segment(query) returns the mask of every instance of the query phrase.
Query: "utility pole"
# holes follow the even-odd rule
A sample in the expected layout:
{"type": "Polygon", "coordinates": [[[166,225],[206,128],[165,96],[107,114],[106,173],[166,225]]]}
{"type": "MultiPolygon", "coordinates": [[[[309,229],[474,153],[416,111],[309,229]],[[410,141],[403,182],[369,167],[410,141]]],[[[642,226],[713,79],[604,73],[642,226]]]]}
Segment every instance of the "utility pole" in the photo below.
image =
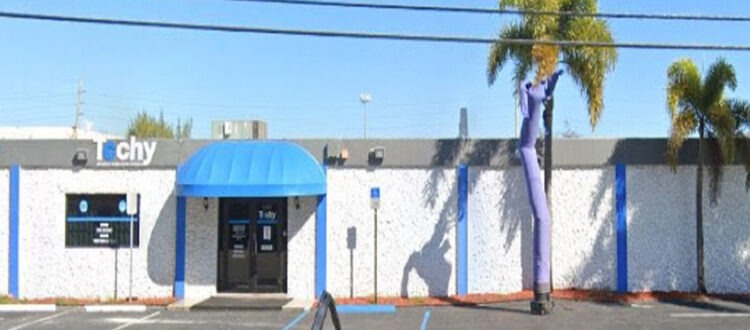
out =
{"type": "Polygon", "coordinates": [[[83,113],[82,112],[82,95],[85,91],[83,88],[83,82],[79,81],[77,92],[76,112],[75,117],[75,122],[73,128],[72,138],[75,139],[79,138],[78,137],[78,133],[79,121],[80,117],[83,113]]]}
{"type": "Polygon", "coordinates": [[[363,138],[367,140],[367,103],[371,102],[372,99],[371,94],[367,93],[361,93],[360,96],[360,100],[363,105],[363,116],[364,120],[363,131],[363,138]]]}

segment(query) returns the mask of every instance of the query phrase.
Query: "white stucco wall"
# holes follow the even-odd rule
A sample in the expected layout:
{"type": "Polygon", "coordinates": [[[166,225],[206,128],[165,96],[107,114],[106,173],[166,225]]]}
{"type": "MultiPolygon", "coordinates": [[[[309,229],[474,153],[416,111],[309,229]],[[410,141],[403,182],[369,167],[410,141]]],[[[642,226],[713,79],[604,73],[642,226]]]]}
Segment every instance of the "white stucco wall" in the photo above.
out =
{"type": "Polygon", "coordinates": [[[457,203],[456,169],[379,169],[372,171],[364,169],[328,169],[327,253],[328,267],[327,287],[334,296],[349,296],[351,273],[353,277],[354,296],[366,296],[373,294],[373,212],[369,206],[370,187],[379,186],[381,190],[381,204],[378,227],[378,294],[382,296],[445,296],[455,294],[455,227],[457,203]],[[350,227],[356,229],[356,246],[353,250],[347,249],[347,233],[350,227]],[[354,260],[350,269],[350,251],[354,260]]]}
{"type": "Polygon", "coordinates": [[[208,297],[216,293],[218,241],[218,199],[214,198],[209,199],[208,209],[204,209],[202,198],[187,198],[186,215],[186,249],[185,272],[185,298],[191,299],[208,297]]]}
{"type": "Polygon", "coordinates": [[[552,275],[555,288],[616,289],[616,214],[614,190],[615,172],[613,167],[591,169],[579,168],[557,169],[553,171],[552,206],[552,275]]]}
{"type": "Polygon", "coordinates": [[[521,167],[503,170],[469,167],[468,218],[468,293],[507,293],[520,291],[525,287],[530,287],[533,273],[530,260],[532,256],[531,233],[532,226],[530,209],[521,167]]]}
{"type": "Polygon", "coordinates": [[[114,296],[123,297],[128,294],[130,249],[88,248],[65,248],[65,193],[124,193],[135,190],[141,195],[140,216],[140,247],[134,249],[133,262],[133,295],[140,297],[168,297],[172,295],[174,258],[175,200],[173,194],[175,175],[174,170],[83,170],[76,172],[69,170],[53,169],[23,169],[20,175],[20,254],[19,258],[20,294],[22,298],[61,297],[89,297],[110,298],[114,296]]]}
{"type": "Polygon", "coordinates": [[[629,291],[693,291],[697,289],[695,254],[695,166],[680,166],[675,174],[666,166],[627,166],[627,193],[628,277],[629,291]]]}
{"type": "Polygon", "coordinates": [[[0,169],[0,295],[8,295],[8,253],[9,243],[8,239],[9,221],[9,171],[6,169],[0,169]]]}
{"type": "Polygon", "coordinates": [[[745,170],[740,166],[725,167],[724,178],[721,185],[721,193],[716,206],[711,206],[708,197],[708,175],[705,180],[704,223],[705,269],[706,288],[709,292],[726,293],[745,293],[750,292],[750,196],[745,189],[745,170]]]}
{"type": "Polygon", "coordinates": [[[306,299],[315,299],[315,224],[317,201],[317,197],[299,197],[299,208],[296,207],[295,198],[290,198],[288,203],[287,250],[287,294],[291,297],[306,299]]]}

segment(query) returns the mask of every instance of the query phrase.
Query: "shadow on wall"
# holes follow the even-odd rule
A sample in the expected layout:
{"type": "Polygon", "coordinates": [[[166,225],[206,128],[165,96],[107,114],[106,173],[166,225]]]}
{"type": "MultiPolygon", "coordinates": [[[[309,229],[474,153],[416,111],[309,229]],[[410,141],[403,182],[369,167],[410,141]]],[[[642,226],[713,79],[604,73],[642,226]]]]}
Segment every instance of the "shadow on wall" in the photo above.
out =
{"type": "MultiPolygon", "coordinates": [[[[610,164],[627,163],[627,199],[628,291],[692,291],[697,288],[695,258],[695,167],[678,166],[678,173],[672,173],[667,166],[663,156],[658,159],[650,159],[640,162],[638,158],[645,155],[666,155],[666,143],[662,141],[632,141],[624,140],[617,143],[609,160],[610,164]],[[647,175],[654,177],[643,178],[647,175]]],[[[691,157],[694,162],[697,145],[687,140],[679,155],[683,162],[691,157]]]]}
{"type": "MultiPolygon", "coordinates": [[[[434,227],[430,238],[419,251],[412,252],[404,266],[401,285],[401,297],[409,297],[409,276],[412,270],[416,271],[417,275],[427,284],[429,296],[446,296],[451,295],[448,291],[453,262],[445,255],[451,248],[451,238],[447,235],[451,227],[455,226],[455,203],[457,196],[457,186],[450,189],[450,194],[441,207],[438,220],[434,227]]],[[[436,167],[431,170],[430,178],[422,190],[422,196],[424,205],[430,208],[435,208],[438,198],[440,184],[446,179],[443,171],[438,167],[454,165],[460,144],[459,140],[437,140],[436,145],[436,152],[433,156],[432,165],[436,167]]]]}
{"type": "MultiPolygon", "coordinates": [[[[448,232],[456,225],[456,218],[458,190],[456,182],[450,190],[450,194],[441,207],[438,220],[434,227],[430,240],[423,245],[421,249],[411,254],[403,270],[401,289],[401,296],[406,297],[409,293],[409,275],[413,269],[427,285],[429,296],[447,296],[452,294],[449,290],[451,275],[455,261],[446,255],[451,248],[451,244],[455,237],[448,236],[448,232]]],[[[432,159],[432,167],[455,169],[460,162],[475,164],[489,164],[499,153],[512,154],[514,142],[491,140],[475,140],[468,144],[460,140],[438,140],[435,144],[435,153],[432,159]]],[[[437,169],[432,171],[429,181],[422,190],[424,205],[433,209],[436,205],[440,186],[446,180],[443,170],[437,169]]],[[[508,225],[516,228],[523,223],[523,217],[518,214],[503,214],[504,219],[509,219],[508,225]]],[[[471,193],[476,185],[479,176],[475,176],[468,182],[468,193],[471,193]]],[[[514,189],[507,189],[506,193],[513,194],[519,193],[514,189]]],[[[528,264],[524,269],[530,269],[531,260],[528,264]]],[[[507,240],[515,239],[510,234],[507,240]]],[[[507,243],[504,247],[509,248],[511,244],[507,243]]],[[[531,244],[524,244],[529,249],[531,244]]]]}
{"type": "Polygon", "coordinates": [[[150,235],[147,248],[147,263],[148,275],[151,281],[159,285],[173,285],[174,277],[174,261],[175,245],[176,223],[176,195],[174,189],[163,204],[150,235]]]}

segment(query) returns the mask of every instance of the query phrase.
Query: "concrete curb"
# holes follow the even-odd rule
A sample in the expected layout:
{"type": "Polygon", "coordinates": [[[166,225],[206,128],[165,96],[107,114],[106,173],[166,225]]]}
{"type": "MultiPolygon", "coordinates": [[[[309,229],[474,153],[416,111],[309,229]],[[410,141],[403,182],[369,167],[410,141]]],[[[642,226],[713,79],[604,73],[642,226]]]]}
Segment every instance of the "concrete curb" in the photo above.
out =
{"type": "Polygon", "coordinates": [[[297,309],[298,310],[309,311],[312,307],[314,303],[314,301],[312,300],[298,299],[293,299],[290,301],[281,308],[283,310],[293,310],[297,309]]]}
{"type": "Polygon", "coordinates": [[[86,305],[83,309],[87,312],[145,312],[148,308],[144,305],[86,305]]]}
{"type": "Polygon", "coordinates": [[[54,312],[57,310],[57,306],[53,304],[8,304],[6,305],[0,305],[0,312],[54,312]]]}
{"type": "Polygon", "coordinates": [[[167,306],[166,309],[170,311],[188,311],[194,306],[210,298],[198,298],[196,299],[185,299],[179,300],[167,306]]]}

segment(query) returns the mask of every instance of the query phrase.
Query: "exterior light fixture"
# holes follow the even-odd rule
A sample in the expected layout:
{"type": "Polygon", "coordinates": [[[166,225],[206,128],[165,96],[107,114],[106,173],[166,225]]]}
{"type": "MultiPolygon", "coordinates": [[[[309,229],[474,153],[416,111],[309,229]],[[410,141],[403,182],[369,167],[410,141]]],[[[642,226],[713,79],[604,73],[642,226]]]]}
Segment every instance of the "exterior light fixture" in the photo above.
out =
{"type": "Polygon", "coordinates": [[[205,211],[207,211],[209,207],[209,201],[207,197],[204,197],[203,200],[202,204],[205,211]]]}
{"type": "Polygon", "coordinates": [[[77,149],[72,160],[73,165],[78,167],[82,167],[86,165],[88,159],[87,158],[87,151],[83,149],[77,149]]]}

